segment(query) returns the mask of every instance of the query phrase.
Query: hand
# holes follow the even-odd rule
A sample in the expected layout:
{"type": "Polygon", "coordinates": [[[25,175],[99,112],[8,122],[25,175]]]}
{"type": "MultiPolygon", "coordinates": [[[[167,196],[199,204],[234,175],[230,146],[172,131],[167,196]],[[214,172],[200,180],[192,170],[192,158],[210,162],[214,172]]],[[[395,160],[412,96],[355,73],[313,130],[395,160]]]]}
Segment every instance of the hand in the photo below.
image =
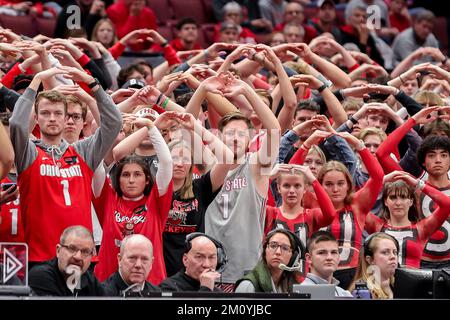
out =
{"type": "Polygon", "coordinates": [[[179,72],[173,73],[171,73],[166,75],[158,82],[156,86],[159,91],[162,92],[166,92],[172,82],[177,81],[179,77],[182,73],[182,71],[179,72]]]}
{"type": "Polygon", "coordinates": [[[147,85],[139,91],[138,96],[139,99],[146,104],[147,104],[151,105],[156,104],[157,100],[161,93],[157,88],[149,85],[147,85]]]}
{"type": "Polygon", "coordinates": [[[16,42],[15,44],[17,47],[23,51],[33,51],[40,56],[47,55],[46,49],[44,45],[38,42],[29,40],[23,40],[25,41],[16,42]]]}
{"type": "Polygon", "coordinates": [[[20,64],[21,67],[26,70],[27,69],[33,65],[38,64],[41,62],[41,59],[39,55],[35,54],[26,59],[21,63],[20,64]]]}
{"type": "Polygon", "coordinates": [[[374,61],[366,54],[358,51],[349,51],[350,55],[361,64],[363,63],[372,64],[373,64],[374,61]]]}
{"type": "Polygon", "coordinates": [[[381,75],[383,74],[388,75],[387,71],[382,67],[378,65],[363,63],[358,69],[359,72],[361,73],[366,72],[364,73],[369,73],[377,75],[381,75]]]}
{"type": "Polygon", "coordinates": [[[214,93],[216,94],[223,95],[223,91],[224,91],[226,86],[230,84],[232,80],[231,79],[230,77],[232,77],[231,73],[227,72],[228,73],[221,73],[216,76],[210,77],[202,82],[200,85],[199,90],[200,88],[208,92],[214,93]]]}
{"type": "Polygon", "coordinates": [[[315,54],[313,53],[308,45],[304,43],[298,43],[297,45],[296,43],[292,51],[309,64],[311,64],[314,56],[315,54]]]}
{"type": "Polygon", "coordinates": [[[307,120],[295,126],[292,130],[293,131],[294,131],[297,136],[302,137],[311,133],[311,131],[315,130],[315,121],[313,120],[307,120]]]}
{"type": "Polygon", "coordinates": [[[186,72],[195,76],[205,79],[212,76],[216,76],[218,74],[212,69],[211,69],[209,65],[201,64],[193,64],[189,70],[186,72]]]}
{"type": "Polygon", "coordinates": [[[215,281],[220,278],[220,273],[219,273],[214,270],[210,269],[206,269],[201,273],[199,277],[200,285],[201,286],[207,287],[211,290],[215,289],[214,288],[215,281]]]}
{"type": "Polygon", "coordinates": [[[18,11],[27,12],[28,12],[33,4],[33,2],[29,1],[26,1],[18,3],[12,5],[12,8],[18,11]]]}
{"type": "Polygon", "coordinates": [[[105,3],[101,0],[94,0],[91,6],[89,14],[94,15],[106,16],[105,3]]]}
{"type": "Polygon", "coordinates": [[[277,179],[282,173],[287,174],[291,172],[293,165],[291,164],[277,163],[273,168],[270,175],[270,179],[273,180],[277,179]]]}
{"type": "Polygon", "coordinates": [[[198,49],[194,50],[178,51],[177,54],[178,58],[183,59],[181,60],[189,59],[189,58],[198,54],[202,52],[202,50],[201,49],[198,49]]]}
{"type": "Polygon", "coordinates": [[[412,117],[418,125],[419,124],[424,124],[429,123],[437,119],[437,115],[431,115],[431,113],[432,113],[439,110],[441,108],[438,106],[433,106],[435,107],[430,107],[421,109],[420,111],[413,116],[412,117]]]}
{"type": "Polygon", "coordinates": [[[431,56],[434,60],[439,62],[443,61],[446,57],[441,51],[439,48],[429,47],[425,47],[424,50],[424,55],[427,56],[431,56]]]}
{"type": "Polygon", "coordinates": [[[2,40],[4,42],[12,43],[17,41],[21,41],[22,39],[20,36],[13,32],[9,29],[4,29],[0,28],[0,40],[2,40]]]}
{"type": "Polygon", "coordinates": [[[234,61],[241,57],[242,56],[244,56],[248,58],[251,58],[251,55],[255,52],[253,48],[254,46],[250,44],[241,44],[228,55],[226,59],[229,61],[234,61]]]}
{"type": "Polygon", "coordinates": [[[154,126],[154,122],[147,118],[137,118],[133,121],[132,122],[132,126],[133,126],[138,129],[145,127],[150,128],[154,126]]]}
{"type": "Polygon", "coordinates": [[[150,29],[139,29],[131,32],[120,39],[120,42],[125,45],[132,43],[141,42],[145,41],[142,39],[145,38],[145,39],[151,35],[150,29]]]}
{"type": "Polygon", "coordinates": [[[425,71],[427,70],[430,63],[421,63],[423,64],[416,65],[400,75],[400,76],[403,81],[414,80],[419,77],[420,77],[421,74],[420,73],[421,71],[425,71]]]}
{"type": "Polygon", "coordinates": [[[211,46],[206,49],[206,55],[208,56],[208,60],[212,60],[218,57],[222,50],[232,50],[238,47],[240,45],[238,44],[231,44],[220,42],[216,42],[218,43],[213,43],[211,46]]]}
{"type": "Polygon", "coordinates": [[[381,94],[386,94],[395,95],[399,93],[399,89],[395,88],[395,87],[383,85],[375,84],[368,84],[366,85],[371,91],[369,92],[373,92],[381,94]]]}
{"type": "Polygon", "coordinates": [[[50,78],[56,75],[60,74],[69,78],[70,78],[70,75],[68,71],[61,68],[55,67],[48,69],[40,72],[35,75],[35,78],[38,78],[42,81],[48,80],[50,78]]]}
{"type": "Polygon", "coordinates": [[[360,151],[365,148],[365,145],[363,141],[357,138],[351,134],[347,132],[340,132],[335,134],[338,136],[339,136],[345,140],[346,140],[349,145],[355,149],[355,150],[360,151]]]}
{"type": "Polygon", "coordinates": [[[310,184],[316,180],[316,178],[308,166],[300,165],[293,165],[292,172],[294,173],[297,171],[302,173],[305,177],[308,183],[310,184]]]}
{"type": "Polygon", "coordinates": [[[114,103],[118,104],[119,103],[123,101],[132,96],[133,96],[133,94],[139,90],[131,88],[127,89],[122,89],[122,88],[115,91],[111,94],[111,98],[113,99],[114,103]]]}
{"type": "Polygon", "coordinates": [[[313,116],[311,120],[313,121],[315,129],[332,133],[336,133],[335,129],[333,129],[327,117],[323,115],[315,115],[317,116],[313,116]]]}
{"type": "Polygon", "coordinates": [[[23,51],[14,45],[6,43],[0,43],[0,51],[4,53],[6,55],[11,57],[16,58],[17,54],[21,53],[23,51]]]}
{"type": "Polygon", "coordinates": [[[56,59],[58,59],[61,64],[65,66],[75,67],[80,69],[82,68],[81,66],[67,50],[61,49],[56,47],[52,47],[49,51],[56,59]]]}
{"type": "Polygon", "coordinates": [[[315,130],[308,138],[303,144],[303,146],[307,149],[308,149],[313,145],[318,145],[324,140],[334,134],[331,132],[323,131],[319,130],[315,130]]]}
{"type": "Polygon", "coordinates": [[[156,31],[154,30],[150,30],[149,33],[149,37],[148,35],[147,40],[151,41],[157,44],[161,45],[167,42],[167,40],[160,34],[156,31]]]}
{"type": "Polygon", "coordinates": [[[309,87],[309,88],[318,90],[316,89],[320,88],[323,84],[322,81],[311,75],[301,75],[299,74],[292,77],[291,78],[291,84],[292,82],[293,81],[303,83],[307,83],[309,87]]]}
{"type": "Polygon", "coordinates": [[[186,129],[192,131],[194,130],[197,121],[193,115],[189,113],[185,113],[173,112],[174,113],[169,113],[167,116],[172,119],[176,121],[186,129]]]}
{"type": "Polygon", "coordinates": [[[77,68],[68,66],[62,66],[58,68],[67,72],[67,75],[64,75],[64,77],[69,78],[76,82],[83,82],[87,84],[93,83],[94,79],[94,78],[85,72],[77,68]]]}
{"type": "Polygon", "coordinates": [[[224,79],[225,85],[222,89],[223,95],[228,98],[235,97],[239,96],[237,95],[245,94],[245,90],[249,87],[248,84],[241,80],[234,78],[234,76],[229,72],[225,73],[219,74],[219,77],[223,77],[224,79]]]}
{"type": "Polygon", "coordinates": [[[70,41],[74,44],[85,50],[87,50],[90,52],[93,59],[100,59],[101,57],[100,51],[98,49],[96,45],[92,42],[84,38],[70,38],[70,41]]]}
{"type": "Polygon", "coordinates": [[[398,180],[402,180],[412,187],[417,187],[418,181],[419,183],[419,179],[417,179],[412,176],[408,173],[403,171],[393,171],[396,173],[393,178],[394,181],[398,180]]]}
{"type": "MultiPolygon", "coordinates": [[[[11,186],[7,189],[4,192],[1,188],[0,191],[0,205],[2,205],[15,200],[18,198],[19,193],[19,189],[16,184],[16,186],[11,186]],[[16,190],[12,192],[10,191],[14,190],[15,187],[16,189],[16,190]]],[[[1,218],[0,220],[1,222],[1,218]]]]}
{"type": "Polygon", "coordinates": [[[63,47],[63,49],[68,50],[71,55],[77,60],[83,56],[83,52],[76,46],[73,43],[66,39],[51,39],[50,42],[52,44],[52,48],[55,44],[59,48],[63,47]]]}
{"type": "Polygon", "coordinates": [[[40,43],[43,43],[51,39],[47,36],[40,34],[36,36],[33,39],[33,41],[40,43]]]}
{"type": "Polygon", "coordinates": [[[428,64],[426,68],[426,69],[432,76],[433,77],[437,79],[443,79],[449,81],[450,79],[450,73],[442,68],[436,65],[430,64],[428,64]]]}

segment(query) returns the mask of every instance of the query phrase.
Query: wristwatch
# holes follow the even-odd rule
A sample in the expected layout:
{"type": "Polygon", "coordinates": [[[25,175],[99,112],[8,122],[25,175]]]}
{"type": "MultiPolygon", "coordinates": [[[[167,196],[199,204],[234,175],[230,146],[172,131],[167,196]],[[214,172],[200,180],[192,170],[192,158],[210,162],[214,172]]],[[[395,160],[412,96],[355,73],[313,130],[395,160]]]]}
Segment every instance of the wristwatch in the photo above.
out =
{"type": "Polygon", "coordinates": [[[94,81],[92,83],[88,84],[88,87],[91,89],[95,87],[96,85],[100,85],[100,84],[97,78],[94,78],[94,81]]]}

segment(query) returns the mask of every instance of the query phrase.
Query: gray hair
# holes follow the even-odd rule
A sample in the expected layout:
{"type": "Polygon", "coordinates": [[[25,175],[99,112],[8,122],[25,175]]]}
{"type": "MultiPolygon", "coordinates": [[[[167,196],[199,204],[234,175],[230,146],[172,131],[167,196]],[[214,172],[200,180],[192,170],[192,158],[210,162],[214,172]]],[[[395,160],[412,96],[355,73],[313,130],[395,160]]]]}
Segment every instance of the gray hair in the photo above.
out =
{"type": "Polygon", "coordinates": [[[123,256],[126,246],[129,241],[136,241],[141,240],[139,241],[147,242],[149,245],[149,249],[153,256],[153,247],[152,243],[148,238],[141,234],[133,234],[125,237],[121,242],[120,251],[120,255],[123,256]]]}
{"type": "Polygon", "coordinates": [[[61,235],[60,240],[60,244],[65,244],[68,237],[73,234],[78,237],[92,240],[93,244],[94,242],[95,244],[93,236],[90,230],[89,231],[86,227],[79,225],[75,225],[77,226],[71,226],[65,229],[61,235]]]}

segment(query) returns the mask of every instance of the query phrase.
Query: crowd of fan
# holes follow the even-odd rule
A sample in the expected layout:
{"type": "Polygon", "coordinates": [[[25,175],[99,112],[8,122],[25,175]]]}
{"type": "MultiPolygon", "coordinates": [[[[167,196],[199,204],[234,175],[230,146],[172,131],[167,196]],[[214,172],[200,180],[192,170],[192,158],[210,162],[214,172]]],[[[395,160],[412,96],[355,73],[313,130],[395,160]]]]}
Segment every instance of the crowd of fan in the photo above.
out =
{"type": "MultiPolygon", "coordinates": [[[[1,13],[21,11],[59,15],[55,37],[24,37],[8,29],[0,29],[1,78],[0,85],[0,178],[0,242],[23,242],[28,245],[29,283],[34,295],[91,296],[145,295],[159,291],[292,292],[294,284],[336,284],[336,296],[350,296],[355,286],[365,284],[373,298],[393,298],[394,275],[397,268],[441,269],[450,267],[450,105],[450,62],[432,33],[434,14],[424,8],[416,11],[411,21],[405,1],[353,0],[346,4],[346,25],[336,26],[336,4],[332,1],[317,1],[318,15],[306,22],[302,5],[310,1],[259,0],[259,17],[243,22],[242,8],[237,2],[213,1],[222,8],[223,21],[217,24],[214,44],[204,49],[197,41],[199,27],[192,17],[177,22],[178,38],[169,41],[156,31],[156,17],[143,0],[126,0],[107,5],[101,0],[79,1],[82,28],[69,27],[70,13],[55,2],[37,5],[26,2],[2,5],[1,13]],[[125,52],[160,52],[165,61],[155,67],[142,58],[122,67],[116,60],[125,52]],[[381,24],[373,31],[368,23],[369,4],[378,6],[381,24]],[[272,32],[267,44],[257,43],[254,32],[272,32]]],[[[246,8],[248,17],[252,17],[254,6],[246,8]]]]}

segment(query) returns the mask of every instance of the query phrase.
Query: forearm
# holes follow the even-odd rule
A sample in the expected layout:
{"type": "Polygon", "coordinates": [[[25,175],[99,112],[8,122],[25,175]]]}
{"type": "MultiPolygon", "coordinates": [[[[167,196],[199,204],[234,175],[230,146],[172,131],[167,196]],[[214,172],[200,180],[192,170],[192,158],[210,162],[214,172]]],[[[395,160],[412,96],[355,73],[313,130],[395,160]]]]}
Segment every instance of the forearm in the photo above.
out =
{"type": "Polygon", "coordinates": [[[268,134],[271,134],[270,130],[275,130],[279,131],[281,129],[279,124],[273,113],[271,111],[258,96],[255,91],[248,86],[247,85],[244,91],[244,95],[253,107],[254,110],[261,121],[264,129],[268,129],[268,134]]]}
{"type": "Polygon", "coordinates": [[[393,79],[398,77],[403,73],[409,69],[413,66],[414,58],[411,58],[411,55],[407,57],[407,58],[402,60],[394,69],[391,73],[391,78],[393,79]]]}
{"type": "Polygon", "coordinates": [[[341,104],[334,94],[327,88],[322,91],[322,96],[327,106],[329,112],[332,117],[334,122],[333,126],[337,127],[339,126],[348,120],[346,113],[341,104]]]}
{"type": "Polygon", "coordinates": [[[404,106],[407,110],[409,115],[412,116],[414,115],[422,109],[422,106],[416,101],[412,98],[407,95],[406,94],[406,93],[400,90],[398,94],[396,95],[395,96],[396,100],[404,106]]]}
{"type": "Polygon", "coordinates": [[[316,69],[333,82],[335,88],[348,88],[351,84],[351,80],[349,76],[343,71],[338,67],[324,59],[313,53],[312,62],[316,69]]]}
{"type": "Polygon", "coordinates": [[[277,161],[277,163],[284,163],[286,157],[292,148],[292,147],[299,139],[299,137],[291,130],[290,130],[285,134],[281,137],[281,138],[278,156],[277,161]]]}
{"type": "Polygon", "coordinates": [[[218,94],[210,93],[212,92],[207,92],[206,95],[206,99],[221,116],[225,115],[231,112],[235,112],[239,111],[227,98],[223,97],[218,94]]]}
{"type": "Polygon", "coordinates": [[[148,134],[149,138],[153,145],[157,156],[159,161],[158,170],[156,176],[156,181],[157,183],[159,196],[164,195],[167,191],[169,184],[172,179],[173,167],[172,158],[168,147],[166,143],[158,129],[154,126],[148,130],[148,134]]]}
{"type": "Polygon", "coordinates": [[[0,144],[2,147],[2,151],[0,154],[0,179],[2,179],[6,176],[13,164],[14,160],[14,150],[10,139],[2,123],[0,123],[0,144]]]}
{"type": "Polygon", "coordinates": [[[396,148],[407,133],[416,123],[414,119],[410,118],[410,119],[391,133],[385,141],[379,147],[376,152],[376,156],[381,159],[390,156],[391,153],[395,152],[395,148],[396,148]]]}
{"type": "Polygon", "coordinates": [[[322,213],[322,217],[318,218],[320,217],[315,216],[316,226],[314,227],[318,228],[330,225],[335,217],[336,211],[332,202],[330,198],[327,193],[317,179],[313,181],[312,186],[317,197],[320,208],[322,213]]]}
{"type": "Polygon", "coordinates": [[[308,155],[309,148],[307,148],[302,145],[294,154],[291,159],[290,158],[289,164],[292,164],[303,165],[307,155],[308,155]]]}
{"type": "Polygon", "coordinates": [[[326,139],[323,145],[323,147],[331,157],[327,161],[334,160],[338,161],[342,163],[347,167],[349,171],[351,176],[353,177],[357,166],[357,160],[355,154],[346,141],[342,138],[334,135],[326,139]]]}
{"type": "Polygon", "coordinates": [[[148,135],[148,127],[143,127],[133,133],[124,139],[114,147],[112,151],[113,157],[115,162],[118,162],[125,157],[130,154],[132,154],[139,145],[148,135]]]}

